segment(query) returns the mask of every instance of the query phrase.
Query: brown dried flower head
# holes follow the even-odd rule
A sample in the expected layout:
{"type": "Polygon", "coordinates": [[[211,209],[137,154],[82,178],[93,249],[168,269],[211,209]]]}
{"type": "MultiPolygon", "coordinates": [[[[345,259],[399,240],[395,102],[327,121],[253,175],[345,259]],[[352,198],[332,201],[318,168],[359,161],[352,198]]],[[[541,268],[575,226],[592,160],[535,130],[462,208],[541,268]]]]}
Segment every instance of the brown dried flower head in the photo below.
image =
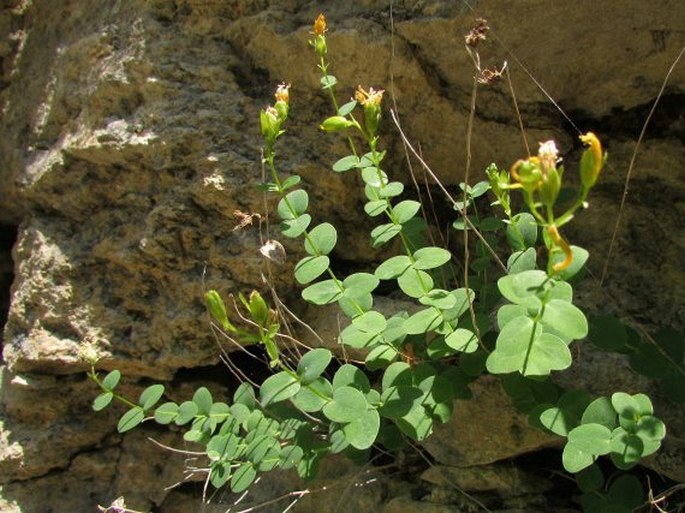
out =
{"type": "Polygon", "coordinates": [[[476,47],[480,41],[486,40],[486,35],[490,28],[487,24],[487,20],[479,17],[476,21],[476,26],[472,28],[469,32],[465,37],[465,41],[468,46],[472,47],[476,47]]]}

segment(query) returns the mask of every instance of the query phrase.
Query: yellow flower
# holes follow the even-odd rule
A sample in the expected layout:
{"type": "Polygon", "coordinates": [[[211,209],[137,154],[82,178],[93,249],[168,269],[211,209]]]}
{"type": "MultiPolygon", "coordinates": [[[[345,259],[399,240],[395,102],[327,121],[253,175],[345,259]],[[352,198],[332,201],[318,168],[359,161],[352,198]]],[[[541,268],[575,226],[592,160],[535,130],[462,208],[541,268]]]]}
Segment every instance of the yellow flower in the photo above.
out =
{"type": "Polygon", "coordinates": [[[569,245],[560,234],[556,226],[553,224],[548,226],[548,233],[554,244],[562,250],[565,256],[563,261],[553,265],[553,269],[555,272],[559,272],[569,267],[573,260],[573,254],[569,245]]]}
{"type": "Polygon", "coordinates": [[[586,190],[591,188],[595,183],[599,175],[604,163],[604,157],[600,142],[594,133],[589,132],[580,136],[580,140],[589,147],[583,154],[581,158],[580,167],[581,181],[586,190]]]}
{"type": "Polygon", "coordinates": [[[367,92],[359,85],[355,93],[355,99],[363,106],[372,106],[379,107],[381,102],[382,98],[385,91],[381,90],[376,91],[372,88],[367,92]]]}
{"type": "Polygon", "coordinates": [[[317,17],[313,26],[313,34],[317,36],[323,36],[327,29],[326,21],[325,17],[323,13],[321,13],[317,17]]]}
{"type": "Polygon", "coordinates": [[[290,84],[282,83],[277,86],[276,94],[275,92],[275,98],[277,102],[281,101],[287,104],[289,103],[289,92],[290,84]]]}

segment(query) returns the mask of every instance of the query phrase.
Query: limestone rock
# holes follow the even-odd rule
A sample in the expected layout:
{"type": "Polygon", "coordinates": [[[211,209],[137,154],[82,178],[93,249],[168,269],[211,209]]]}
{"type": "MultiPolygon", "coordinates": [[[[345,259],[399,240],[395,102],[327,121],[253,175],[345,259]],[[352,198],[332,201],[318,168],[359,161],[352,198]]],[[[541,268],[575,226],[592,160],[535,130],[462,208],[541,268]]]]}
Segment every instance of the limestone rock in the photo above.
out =
{"type": "Polygon", "coordinates": [[[499,380],[492,376],[483,376],[470,386],[474,397],[467,401],[456,401],[452,417],[448,423],[435,425],[433,435],[422,444],[437,461],[443,464],[461,467],[468,467],[488,464],[544,448],[558,446],[559,439],[528,425],[527,418],[515,410],[510,399],[502,389],[499,380]]]}
{"type": "MultiPolygon", "coordinates": [[[[124,494],[133,508],[171,504],[159,490],[178,477],[154,469],[166,458],[140,448],[138,435],[114,436],[116,414],[91,414],[89,404],[96,393],[84,379],[79,350],[86,340],[101,352],[103,369],[120,368],[135,391],[147,380],[184,379],[217,363],[219,354],[202,302],[202,292],[212,287],[225,294],[262,288],[267,268],[257,249],[268,237],[280,238],[273,217],[267,231],[266,210],[274,206],[253,188],[262,179],[258,116],[280,81],[292,82],[292,108],[284,141],[278,148],[278,166],[284,174],[299,174],[310,196],[315,222],[327,220],[338,226],[340,242],[333,255],[341,269],[369,269],[386,255],[367,246],[371,224],[363,213],[358,176],[330,173],[330,165],[349,151],[343,139],[321,135],[317,125],[332,111],[320,90],[314,59],[305,40],[319,8],[308,2],[165,0],[93,3],[80,0],[9,0],[0,4],[0,225],[16,227],[12,289],[3,338],[2,424],[2,509],[28,511],[89,511],[124,494]],[[254,217],[254,226],[234,231],[236,210],[254,217]]],[[[347,100],[357,85],[386,88],[382,146],[389,149],[385,168],[413,194],[402,143],[387,114],[394,99],[405,134],[449,188],[463,179],[467,163],[466,136],[474,68],[463,48],[463,36],[481,15],[494,29],[480,51],[483,67],[501,66],[506,59],[529,145],[555,137],[571,170],[579,149],[578,131],[596,130],[610,150],[610,165],[569,237],[598,255],[606,254],[633,145],[668,70],[685,42],[680,0],[594,2],[589,9],[561,1],[550,5],[487,0],[471,4],[433,0],[424,2],[391,2],[374,1],[327,4],[333,73],[340,79],[339,100],[347,100]]],[[[578,290],[581,301],[646,324],[685,327],[682,266],[683,152],[682,102],[685,95],[685,66],[676,66],[640,151],[605,286],[578,290]]],[[[438,429],[431,449],[444,464],[466,465],[491,462],[543,446],[548,442],[539,432],[530,432],[486,378],[475,386],[485,403],[458,403],[454,423],[438,429]],[[466,420],[487,415],[500,414],[484,440],[466,420]]],[[[526,152],[506,80],[478,89],[471,150],[470,181],[477,181],[492,160],[505,168],[526,152]]],[[[301,242],[284,240],[288,262],[270,275],[275,289],[298,313],[303,311],[291,270],[303,252],[301,242]]],[[[457,508],[418,502],[393,489],[384,509],[457,508]]],[[[373,491],[359,508],[381,509],[379,492],[373,491]]],[[[0,251],[0,283],[9,275],[7,257],[0,251]]],[[[601,258],[589,264],[594,275],[601,275],[601,258]]],[[[421,168],[412,162],[419,183],[425,179],[421,168]]],[[[684,461],[675,453],[672,468],[684,461]]]]}

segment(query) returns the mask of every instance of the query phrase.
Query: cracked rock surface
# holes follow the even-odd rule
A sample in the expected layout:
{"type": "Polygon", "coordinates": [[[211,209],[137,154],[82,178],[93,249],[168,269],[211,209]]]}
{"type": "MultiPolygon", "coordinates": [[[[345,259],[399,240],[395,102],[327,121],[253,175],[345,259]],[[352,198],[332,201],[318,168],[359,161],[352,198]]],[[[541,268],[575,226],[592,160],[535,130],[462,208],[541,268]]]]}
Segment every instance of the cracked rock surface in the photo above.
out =
{"type": "MultiPolygon", "coordinates": [[[[473,69],[462,40],[477,16],[488,19],[493,35],[480,51],[484,67],[507,65],[528,143],[534,152],[539,141],[555,138],[570,171],[580,152],[578,133],[593,129],[607,145],[610,161],[586,211],[580,214],[568,237],[590,250],[592,278],[577,289],[581,304],[651,328],[685,329],[685,229],[685,60],[674,67],[633,164],[630,188],[602,288],[595,286],[604,266],[637,139],[668,72],[685,43],[685,6],[680,0],[578,2],[439,1],[324,2],[320,4],[299,0],[169,0],[90,2],[83,0],[4,0],[0,5],[0,311],[3,323],[0,392],[0,511],[29,513],[91,511],[124,495],[130,508],[168,513],[198,508],[202,485],[194,480],[170,492],[165,488],[184,479],[185,460],[147,441],[149,436],[168,446],[183,446],[177,433],[150,427],[120,437],[115,431],[120,408],[94,413],[89,406],[96,393],[78,351],[88,341],[102,353],[102,370],[120,369],[125,378],[121,386],[133,396],[152,381],[159,381],[180,398],[187,398],[197,382],[210,386],[217,397],[228,397],[234,382],[218,364],[220,352],[206,320],[202,292],[213,287],[225,295],[263,287],[258,224],[236,231],[235,211],[265,215],[267,206],[254,186],[261,179],[259,110],[270,103],[276,83],[291,82],[291,113],[278,156],[282,172],[299,174],[310,196],[312,217],[338,226],[340,241],[333,256],[344,270],[370,270],[385,254],[368,248],[368,234],[373,225],[363,213],[359,182],[352,174],[333,174],[329,167],[347,150],[341,138],[321,135],[317,125],[330,113],[307,41],[312,21],[321,10],[328,16],[332,71],[341,83],[339,98],[346,101],[358,84],[386,89],[382,144],[388,151],[388,172],[412,188],[402,142],[388,115],[394,99],[404,132],[451,191],[464,177],[473,69]]],[[[513,483],[532,481],[526,473],[497,467],[498,462],[549,446],[549,440],[512,413],[507,437],[490,430],[501,408],[500,391],[485,378],[473,386],[492,412],[467,413],[475,423],[464,428],[457,415],[426,448],[441,468],[469,467],[472,476],[488,475],[501,507],[514,512],[513,483]]],[[[471,148],[470,181],[479,180],[490,161],[506,167],[526,153],[507,80],[479,88],[471,148]]],[[[435,474],[404,471],[390,480],[377,476],[364,487],[356,469],[339,466],[342,488],[354,486],[358,511],[471,511],[449,494],[435,474]]],[[[272,284],[292,308],[333,338],[335,317],[303,308],[291,271],[302,251],[300,243],[282,240],[289,257],[272,284]]],[[[683,410],[670,409],[668,454],[651,465],[685,481],[683,410]]],[[[250,504],[306,486],[285,473],[261,484],[250,504]]],[[[335,486],[299,502],[292,511],[330,511],[339,506],[340,492],[335,486]]],[[[538,486],[526,511],[545,511],[545,486],[538,486]]],[[[608,370],[591,362],[578,371],[585,377],[608,370]]],[[[477,494],[478,479],[464,477],[461,486],[477,494]]],[[[327,487],[336,475],[335,464],[320,480],[327,487]]],[[[419,165],[412,163],[420,183],[424,181],[419,165]]]]}

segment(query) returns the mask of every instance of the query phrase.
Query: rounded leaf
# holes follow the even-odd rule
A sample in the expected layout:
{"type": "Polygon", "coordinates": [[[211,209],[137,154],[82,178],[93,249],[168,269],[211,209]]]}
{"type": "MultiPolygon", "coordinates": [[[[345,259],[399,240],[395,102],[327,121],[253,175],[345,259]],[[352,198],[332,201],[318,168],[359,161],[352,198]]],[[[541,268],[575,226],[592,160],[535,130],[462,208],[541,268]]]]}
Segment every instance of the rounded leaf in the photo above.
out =
{"type": "Polygon", "coordinates": [[[364,412],[351,422],[343,426],[343,432],[347,441],[355,448],[359,450],[363,450],[372,446],[378,436],[380,425],[380,416],[376,410],[372,409],[364,412]]]}
{"type": "Polygon", "coordinates": [[[304,189],[299,189],[294,191],[289,192],[285,197],[281,199],[277,207],[277,211],[281,220],[291,220],[296,218],[307,211],[309,198],[307,193],[304,189]]]}
{"type": "Polygon", "coordinates": [[[517,214],[513,217],[512,222],[507,226],[506,233],[507,240],[511,248],[515,250],[522,251],[535,245],[537,238],[537,233],[538,227],[534,217],[529,213],[525,212],[517,214]]]}
{"type": "Polygon", "coordinates": [[[441,311],[433,307],[429,307],[414,314],[404,321],[404,331],[408,334],[422,334],[434,330],[439,327],[443,320],[441,311]]]}
{"type": "Polygon", "coordinates": [[[314,280],[323,274],[328,269],[330,261],[327,256],[322,255],[320,256],[310,256],[302,258],[296,265],[294,271],[295,279],[301,284],[306,284],[314,280]]]}
{"type": "Polygon", "coordinates": [[[307,386],[303,386],[299,391],[292,399],[296,407],[305,412],[311,413],[320,411],[332,395],[333,387],[324,377],[319,377],[307,386]]]}
{"type": "Polygon", "coordinates": [[[434,282],[429,274],[422,270],[416,270],[412,268],[407,270],[397,278],[398,285],[403,292],[408,296],[417,299],[423,296],[433,289],[434,282]]]}
{"type": "Polygon", "coordinates": [[[396,278],[403,274],[411,265],[411,259],[406,255],[399,255],[390,258],[379,265],[376,269],[374,273],[376,277],[382,280],[387,280],[396,278]]]}
{"type": "Polygon", "coordinates": [[[394,206],[393,211],[396,221],[401,224],[406,222],[415,216],[421,206],[420,202],[413,200],[404,200],[394,206]]]}
{"type": "Polygon", "coordinates": [[[336,301],[342,297],[344,289],[340,283],[332,279],[322,281],[309,286],[302,291],[302,298],[309,302],[318,305],[324,305],[332,303],[336,301]]]}
{"type": "Polygon", "coordinates": [[[144,418],[144,411],[140,406],[136,406],[127,411],[120,419],[117,426],[118,433],[123,433],[128,431],[134,428],[143,422],[144,418]]]}
{"type": "Polygon", "coordinates": [[[175,420],[175,424],[180,426],[186,424],[192,420],[198,413],[198,408],[197,404],[191,401],[184,401],[179,407],[178,415],[175,420]]]}
{"type": "Polygon", "coordinates": [[[179,407],[176,403],[172,402],[168,402],[159,406],[155,411],[154,417],[156,422],[163,425],[169,424],[174,421],[177,417],[179,412],[179,407]]]}
{"type": "Polygon", "coordinates": [[[588,334],[588,325],[587,320],[582,311],[571,303],[562,300],[552,299],[546,303],[542,318],[542,323],[561,335],[567,340],[582,339],[588,334]]]}
{"type": "Polygon", "coordinates": [[[349,386],[345,386],[340,388],[335,389],[333,393],[333,400],[325,405],[322,410],[325,416],[331,421],[342,423],[352,422],[366,412],[368,404],[363,393],[356,389],[349,386]]]}
{"type": "Polygon", "coordinates": [[[109,405],[114,397],[114,393],[107,391],[109,392],[104,392],[100,394],[94,399],[92,407],[94,411],[100,411],[109,405]]]}
{"type": "Polygon", "coordinates": [[[311,255],[326,255],[330,253],[337,243],[337,232],[334,226],[329,223],[322,223],[313,228],[309,233],[304,243],[305,250],[311,255]]]}
{"type": "Polygon", "coordinates": [[[388,223],[375,227],[371,232],[371,244],[373,248],[379,247],[387,242],[400,233],[402,229],[402,225],[398,224],[388,223]]]}
{"type": "MultiPolygon", "coordinates": [[[[359,158],[355,155],[350,155],[343,157],[334,163],[332,167],[333,171],[339,172],[343,172],[355,168],[359,166],[360,162],[359,158]]],[[[338,114],[344,116],[347,114],[338,114]]]]}
{"type": "Polygon", "coordinates": [[[112,391],[118,384],[120,380],[121,376],[120,371],[115,369],[109,372],[102,381],[102,386],[107,390],[112,391]]]}
{"type": "Polygon", "coordinates": [[[284,371],[271,376],[264,381],[260,388],[260,398],[262,406],[266,407],[271,404],[288,399],[296,394],[300,390],[301,386],[297,378],[284,371]]]}
{"type": "Polygon", "coordinates": [[[297,373],[300,378],[300,382],[304,385],[311,383],[318,378],[325,370],[332,359],[332,354],[330,350],[322,348],[316,348],[305,353],[297,366],[297,373]]]}
{"type": "Polygon", "coordinates": [[[298,237],[300,235],[307,229],[311,221],[311,216],[306,213],[295,218],[282,221],[280,225],[280,228],[283,235],[292,238],[298,237]]]}
{"type": "Polygon", "coordinates": [[[213,401],[212,396],[209,390],[205,387],[200,387],[194,394],[192,400],[197,406],[198,413],[205,415],[209,415],[213,401]]]}
{"type": "Polygon", "coordinates": [[[164,386],[160,384],[156,384],[148,387],[142,392],[139,398],[138,404],[146,411],[153,407],[159,400],[162,396],[164,392],[164,386]]]}
{"type": "Polygon", "coordinates": [[[568,434],[568,441],[576,447],[586,453],[594,455],[603,455],[610,452],[610,445],[612,438],[612,432],[604,426],[599,424],[583,424],[571,430],[568,434]]]}
{"type": "Polygon", "coordinates": [[[333,390],[343,387],[350,386],[366,394],[371,388],[369,379],[365,373],[360,369],[350,364],[343,364],[336,372],[333,379],[333,390]]]}
{"type": "Polygon", "coordinates": [[[418,250],[414,253],[413,257],[415,261],[413,265],[415,269],[425,270],[437,268],[448,262],[451,258],[451,253],[443,248],[435,247],[426,247],[418,250]]]}
{"type": "Polygon", "coordinates": [[[478,340],[474,332],[463,328],[459,328],[454,331],[445,337],[445,343],[453,349],[465,353],[474,353],[478,348],[478,340]]]}
{"type": "Polygon", "coordinates": [[[233,473],[230,483],[231,491],[235,493],[240,493],[246,490],[254,481],[256,479],[257,473],[252,463],[247,462],[240,465],[233,473]]]}

